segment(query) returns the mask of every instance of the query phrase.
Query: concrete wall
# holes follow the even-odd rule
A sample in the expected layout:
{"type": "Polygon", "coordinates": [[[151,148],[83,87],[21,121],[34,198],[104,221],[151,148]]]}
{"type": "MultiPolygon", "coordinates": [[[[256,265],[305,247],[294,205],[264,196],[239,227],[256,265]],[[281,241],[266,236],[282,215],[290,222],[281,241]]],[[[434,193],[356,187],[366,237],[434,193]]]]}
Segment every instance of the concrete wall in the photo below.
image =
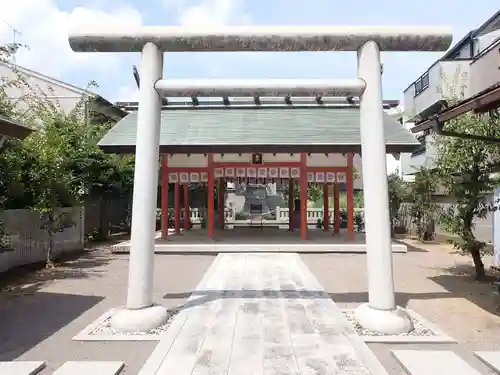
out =
{"type": "MultiPolygon", "coordinates": [[[[8,210],[0,212],[0,239],[3,250],[0,248],[0,272],[4,272],[15,267],[44,261],[46,258],[46,253],[48,246],[48,234],[46,230],[41,227],[42,223],[38,213],[25,209],[18,210],[8,210]]],[[[82,251],[84,248],[84,231],[83,208],[76,208],[74,209],[64,209],[72,217],[71,222],[75,225],[65,229],[61,232],[55,234],[54,239],[54,256],[66,253],[82,251]]]]}

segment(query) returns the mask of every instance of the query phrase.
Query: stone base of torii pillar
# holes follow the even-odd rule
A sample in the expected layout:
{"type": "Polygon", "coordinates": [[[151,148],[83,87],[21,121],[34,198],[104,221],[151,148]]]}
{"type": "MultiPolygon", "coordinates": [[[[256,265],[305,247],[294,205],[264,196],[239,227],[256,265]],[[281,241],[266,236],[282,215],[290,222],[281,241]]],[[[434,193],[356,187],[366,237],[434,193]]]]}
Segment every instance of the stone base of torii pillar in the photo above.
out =
{"type": "Polygon", "coordinates": [[[168,316],[167,309],[162,306],[153,304],[154,258],[156,216],[160,126],[161,103],[162,99],[155,89],[154,84],[157,80],[161,79],[163,74],[163,51],[152,43],[146,43],[143,48],[141,60],[141,82],[139,92],[139,100],[134,181],[133,196],[131,239],[131,248],[129,260],[129,272],[127,302],[125,307],[117,311],[111,319],[111,326],[118,331],[125,332],[147,332],[164,324],[168,316]]]}
{"type": "Polygon", "coordinates": [[[403,309],[396,306],[395,301],[390,226],[387,178],[386,153],[383,120],[383,107],[380,50],[377,43],[370,41],[364,44],[358,51],[358,77],[366,82],[366,87],[360,98],[360,124],[363,180],[364,184],[365,226],[369,302],[357,308],[354,315],[357,322],[365,329],[383,334],[394,334],[407,333],[413,328],[413,324],[407,312],[403,309]]]}

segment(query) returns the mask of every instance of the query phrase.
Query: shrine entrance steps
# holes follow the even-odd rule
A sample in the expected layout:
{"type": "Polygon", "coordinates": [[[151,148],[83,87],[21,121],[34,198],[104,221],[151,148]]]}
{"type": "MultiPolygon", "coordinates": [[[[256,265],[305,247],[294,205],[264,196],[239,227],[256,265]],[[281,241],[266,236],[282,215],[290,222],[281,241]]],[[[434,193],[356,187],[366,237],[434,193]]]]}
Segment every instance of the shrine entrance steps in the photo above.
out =
{"type": "MultiPolygon", "coordinates": [[[[350,239],[347,233],[336,234],[319,230],[309,230],[307,240],[301,240],[299,231],[291,232],[274,228],[236,228],[234,229],[216,230],[213,240],[209,239],[206,230],[201,229],[197,230],[182,231],[181,234],[169,233],[167,239],[162,239],[158,231],[155,247],[155,253],[212,253],[243,252],[284,252],[307,253],[366,253],[365,233],[356,233],[354,239],[350,239]]],[[[128,253],[130,249],[130,241],[125,241],[111,247],[114,253],[128,253]]],[[[407,246],[400,243],[392,243],[392,253],[407,253],[407,246]]]]}

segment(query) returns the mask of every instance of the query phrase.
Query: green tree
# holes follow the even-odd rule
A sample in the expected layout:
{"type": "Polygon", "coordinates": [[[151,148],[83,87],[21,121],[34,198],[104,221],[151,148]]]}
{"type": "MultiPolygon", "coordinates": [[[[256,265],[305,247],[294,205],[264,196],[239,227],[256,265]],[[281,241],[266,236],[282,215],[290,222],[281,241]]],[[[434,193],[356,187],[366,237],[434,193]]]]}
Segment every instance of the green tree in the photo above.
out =
{"type": "MultiPolygon", "coordinates": [[[[0,114],[29,125],[36,127],[36,131],[23,141],[11,140],[5,142],[0,157],[0,209],[29,208],[39,213],[42,221],[42,226],[47,230],[49,241],[47,256],[47,265],[52,267],[53,242],[54,234],[74,224],[70,207],[80,207],[88,194],[95,194],[104,198],[121,195],[132,190],[133,172],[133,157],[120,158],[114,155],[106,155],[97,146],[98,141],[112,124],[95,125],[89,126],[85,106],[91,95],[84,95],[71,113],[67,114],[62,111],[58,102],[48,98],[48,94],[32,88],[22,75],[13,67],[13,76],[1,77],[0,88],[0,114]],[[15,101],[9,100],[8,91],[14,86],[23,90],[23,96],[15,101]]],[[[0,48],[0,60],[8,61],[9,48],[0,48]]],[[[90,87],[96,86],[92,81],[90,87]]]]}
{"type": "Polygon", "coordinates": [[[419,241],[423,241],[430,240],[433,235],[433,225],[437,212],[438,207],[433,201],[433,195],[437,188],[438,184],[437,174],[433,170],[422,168],[415,174],[415,180],[409,185],[410,189],[409,195],[410,211],[412,222],[416,227],[417,231],[417,237],[419,241]]]}
{"type": "MultiPolygon", "coordinates": [[[[454,241],[454,246],[462,251],[470,253],[474,263],[477,279],[482,279],[486,276],[481,254],[486,245],[483,241],[479,241],[474,234],[474,221],[478,218],[484,218],[489,212],[497,209],[498,202],[491,202],[492,192],[499,182],[492,174],[500,163],[500,149],[498,145],[475,140],[441,136],[434,141],[436,149],[436,167],[439,172],[444,190],[454,198],[454,202],[449,209],[442,213],[439,220],[445,230],[457,235],[461,241],[454,241]]],[[[487,137],[500,138],[500,120],[491,116],[468,113],[446,123],[446,130],[462,133],[467,133],[487,137]]]]}
{"type": "Polygon", "coordinates": [[[49,240],[46,259],[47,266],[52,268],[53,241],[55,233],[75,224],[72,220],[72,214],[67,212],[64,208],[80,206],[82,202],[82,198],[85,193],[85,180],[80,178],[72,167],[74,162],[85,147],[85,138],[86,127],[84,121],[75,113],[68,115],[49,104],[39,102],[35,102],[37,115],[41,126],[33,134],[24,141],[23,153],[34,161],[34,168],[30,175],[30,184],[27,188],[32,194],[33,199],[32,208],[40,214],[42,221],[42,227],[47,230],[49,240]]]}
{"type": "Polygon", "coordinates": [[[389,207],[391,227],[391,235],[394,235],[396,222],[399,218],[399,211],[400,207],[405,195],[405,185],[397,170],[388,175],[388,185],[389,203],[389,207]]]}

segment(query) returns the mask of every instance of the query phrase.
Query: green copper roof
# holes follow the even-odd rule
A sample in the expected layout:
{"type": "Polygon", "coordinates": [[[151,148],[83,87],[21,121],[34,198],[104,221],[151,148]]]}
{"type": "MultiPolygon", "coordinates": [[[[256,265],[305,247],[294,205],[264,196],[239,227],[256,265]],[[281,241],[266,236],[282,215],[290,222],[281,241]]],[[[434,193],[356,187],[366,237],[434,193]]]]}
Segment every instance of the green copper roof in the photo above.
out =
{"type": "MultiPolygon", "coordinates": [[[[175,108],[162,110],[160,146],[161,151],[170,153],[247,152],[360,152],[359,107],[342,107],[312,106],[308,107],[268,108],[263,107],[245,108],[205,108],[199,107],[175,108]]],[[[132,112],[116,124],[103,138],[98,144],[106,151],[120,153],[133,153],[136,139],[137,112],[132,112]]],[[[388,153],[397,152],[411,152],[421,144],[394,119],[388,115],[384,115],[385,136],[388,153]]]]}

